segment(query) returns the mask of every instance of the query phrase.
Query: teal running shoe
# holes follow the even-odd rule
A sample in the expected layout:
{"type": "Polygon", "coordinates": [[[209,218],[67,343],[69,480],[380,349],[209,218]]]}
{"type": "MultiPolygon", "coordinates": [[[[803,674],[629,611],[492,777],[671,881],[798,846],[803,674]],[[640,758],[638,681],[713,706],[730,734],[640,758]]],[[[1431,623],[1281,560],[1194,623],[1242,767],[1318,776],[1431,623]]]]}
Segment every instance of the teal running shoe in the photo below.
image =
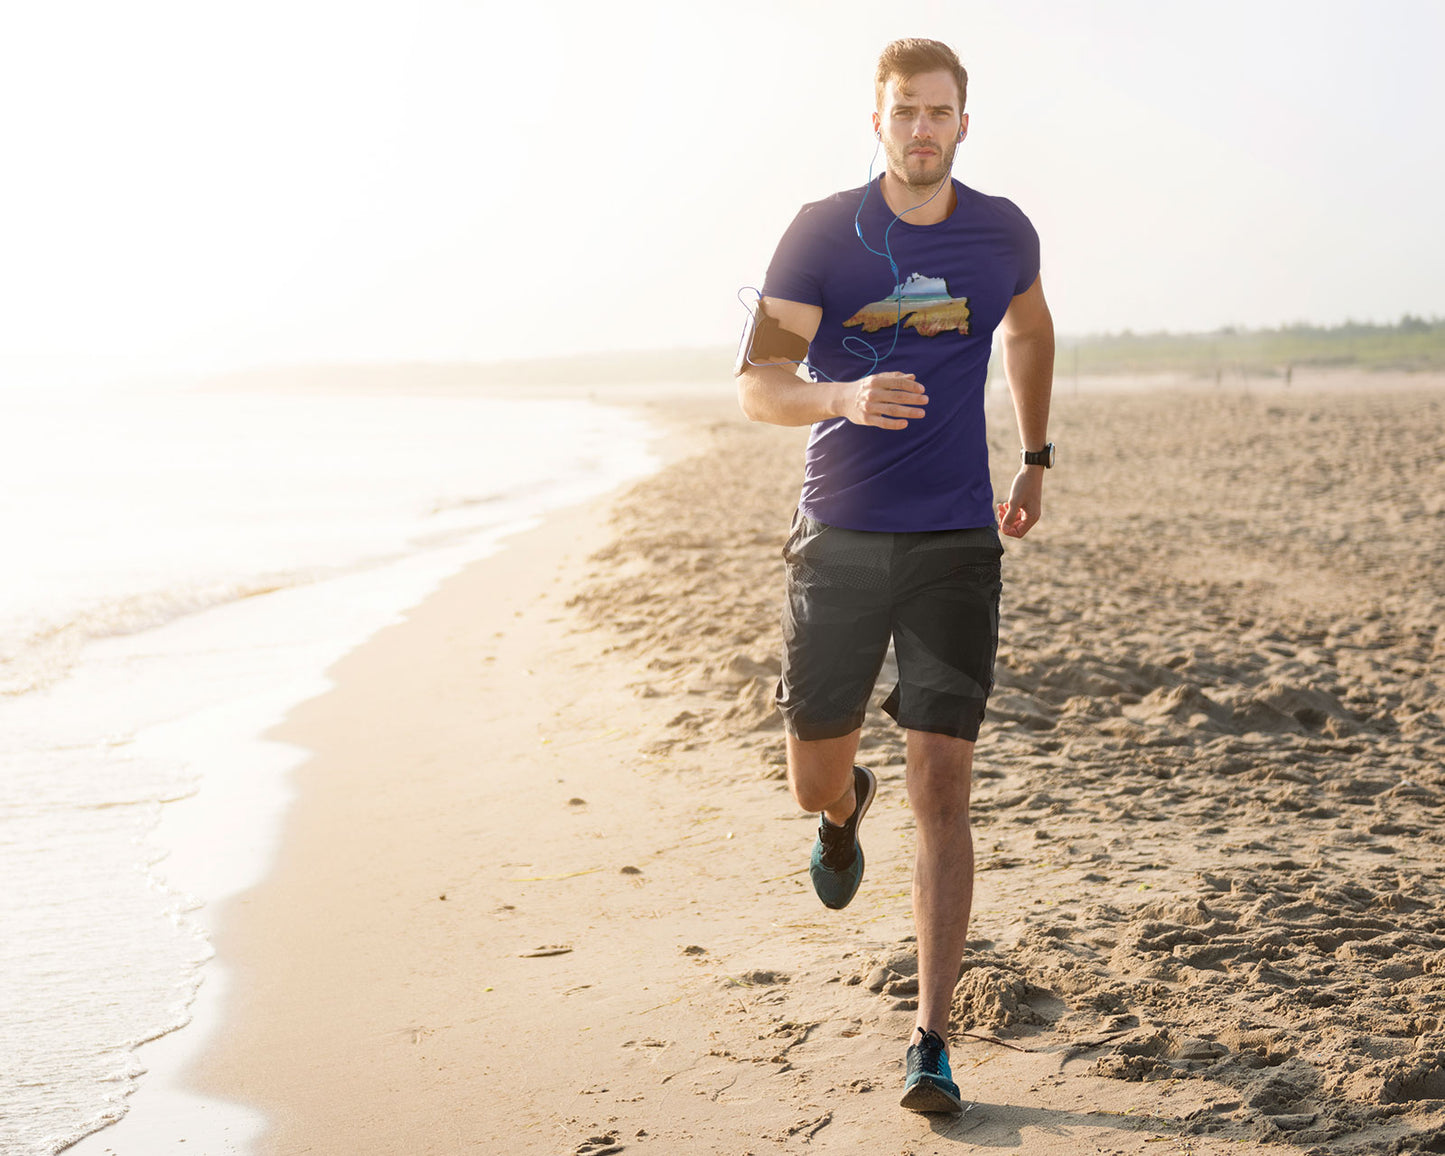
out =
{"type": "Polygon", "coordinates": [[[824,905],[832,909],[843,909],[853,899],[861,882],[864,868],[864,855],[858,840],[858,828],[876,793],[877,779],[867,768],[855,766],[853,770],[856,807],[848,821],[841,826],[835,826],[820,817],[819,833],[813,848],[810,864],[810,873],[815,891],[824,905]]]}
{"type": "Polygon", "coordinates": [[[957,1085],[953,1082],[944,1040],[935,1032],[927,1030],[918,1044],[907,1048],[905,1090],[900,1106],[922,1113],[961,1113],[964,1109],[957,1085]]]}

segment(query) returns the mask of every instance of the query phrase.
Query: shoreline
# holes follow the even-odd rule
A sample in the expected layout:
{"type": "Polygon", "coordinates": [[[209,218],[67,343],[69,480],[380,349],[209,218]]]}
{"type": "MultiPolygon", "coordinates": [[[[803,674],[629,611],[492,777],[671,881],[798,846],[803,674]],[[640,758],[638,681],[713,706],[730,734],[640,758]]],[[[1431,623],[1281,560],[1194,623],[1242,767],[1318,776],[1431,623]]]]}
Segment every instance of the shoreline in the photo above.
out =
{"type": "MultiPolygon", "coordinates": [[[[509,534],[496,551],[469,564],[394,622],[378,631],[327,670],[328,689],[289,710],[283,720],[256,738],[259,743],[297,752],[287,773],[291,798],[280,820],[279,847],[272,855],[264,876],[250,887],[213,905],[210,938],[216,953],[207,968],[190,1024],[144,1045],[140,1053],[158,1087],[141,1084],[125,1117],[65,1150],[81,1156],[196,1150],[243,1155],[258,1151],[270,1128],[266,1114],[248,1107],[224,1087],[208,1089],[204,1076],[236,1036],[235,1003],[243,998],[246,974],[269,963],[271,935],[248,936],[245,927],[248,908],[264,899],[277,877],[298,870],[288,862],[295,857],[297,814],[315,795],[315,748],[332,747],[339,731],[353,730],[354,720],[322,723],[319,735],[306,717],[336,698],[339,687],[351,681],[347,671],[390,641],[457,585],[478,575],[497,575],[493,580],[520,588],[537,565],[537,556],[564,542],[584,542],[608,500],[604,498],[548,512],[537,525],[509,534]]],[[[522,612],[531,595],[521,593],[505,612],[491,616],[488,625],[505,629],[509,617],[522,612]]],[[[319,945],[312,967],[322,975],[333,958],[332,943],[319,945]]],[[[334,829],[320,836],[327,861],[333,858],[334,829]]],[[[268,1068],[272,1054],[269,1044],[253,1060],[258,1069],[268,1068]]],[[[310,928],[294,928],[284,937],[292,949],[310,928]]],[[[332,1034],[323,1023],[303,1025],[321,1038],[332,1034]]],[[[343,782],[328,801],[351,794],[353,787],[343,782]]],[[[352,914],[367,905],[364,897],[353,896],[352,914]]],[[[315,832],[298,837],[303,846],[316,840],[315,832]]],[[[296,1040],[296,1050],[308,1050],[304,1040],[296,1040]]],[[[308,878],[314,871],[309,865],[299,869],[308,878]]],[[[344,890],[343,880],[332,880],[334,886],[344,890]]],[[[384,712],[387,703],[372,704],[384,712]]]]}
{"type": "MultiPolygon", "coordinates": [[[[160,865],[151,870],[162,886],[175,892],[207,953],[178,1022],[129,1052],[141,1075],[120,1104],[125,1115],[69,1144],[65,1151],[85,1154],[163,1150],[177,1123],[191,1130],[190,1144],[215,1152],[249,1152],[261,1127],[256,1112],[192,1094],[184,1081],[219,1029],[230,972],[229,961],[213,950],[218,912],[270,871],[285,813],[293,800],[292,773],[307,755],[301,748],[269,738],[270,729],[296,706],[328,691],[334,658],[326,658],[299,692],[248,693],[239,706],[204,711],[205,719],[178,719],[143,728],[129,748],[152,757],[192,765],[199,780],[193,793],[166,802],[147,837],[147,849],[160,865]]],[[[564,505],[523,512],[473,534],[466,544],[435,546],[421,554],[325,581],[327,597],[357,600],[384,620],[366,629],[368,638],[428,598],[444,578],[506,550],[510,541],[578,504],[577,493],[597,492],[598,481],[572,483],[564,505]],[[381,603],[401,593],[405,604],[388,610],[381,603]]],[[[224,647],[225,623],[262,615],[276,598],[289,602],[312,597],[312,583],[222,605],[107,644],[112,651],[224,647]]],[[[660,461],[655,448],[664,431],[646,417],[650,431],[643,453],[651,469],[660,461]]],[[[297,661],[316,659],[305,646],[295,648],[297,661]]],[[[350,641],[337,655],[365,645],[364,638],[350,641]]],[[[637,405],[606,407],[642,416],[637,405]]],[[[613,489],[640,475],[633,469],[613,489]]]]}

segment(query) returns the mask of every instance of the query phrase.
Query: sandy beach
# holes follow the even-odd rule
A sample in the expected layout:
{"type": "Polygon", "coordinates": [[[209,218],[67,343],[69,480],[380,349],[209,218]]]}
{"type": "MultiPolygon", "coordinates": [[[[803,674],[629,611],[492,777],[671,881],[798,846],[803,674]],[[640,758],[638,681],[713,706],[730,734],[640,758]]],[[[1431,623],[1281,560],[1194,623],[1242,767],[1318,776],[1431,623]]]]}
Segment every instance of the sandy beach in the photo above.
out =
{"type": "MultiPolygon", "coordinates": [[[[273,737],[311,750],[270,878],[223,910],[216,948],[232,972],[224,1027],[193,1078],[197,1091],[259,1109],[271,1120],[264,1151],[281,1154],[878,1152],[914,1156],[1006,1147],[1031,1153],[1430,1152],[1445,1150],[1445,886],[1442,577],[1445,566],[1445,381],[1370,379],[1316,385],[1297,373],[1293,383],[1123,392],[1058,387],[1050,433],[1061,448],[1038,530],[1008,548],[999,683],[978,749],[974,817],[980,870],[969,952],[955,997],[954,1069],[971,1109],[959,1118],[923,1118],[896,1107],[916,985],[910,938],[911,822],[903,793],[902,735],[880,711],[870,716],[861,755],[882,782],[864,834],[870,871],[849,910],[826,912],[810,892],[805,867],[816,818],[796,812],[782,781],[782,731],[774,710],[781,559],[807,432],[747,425],[728,389],[631,402],[671,430],[669,465],[611,500],[559,513],[458,577],[333,669],[334,690],[296,710],[273,737]]],[[[1015,458],[1005,392],[990,395],[996,487],[1015,458]]]]}

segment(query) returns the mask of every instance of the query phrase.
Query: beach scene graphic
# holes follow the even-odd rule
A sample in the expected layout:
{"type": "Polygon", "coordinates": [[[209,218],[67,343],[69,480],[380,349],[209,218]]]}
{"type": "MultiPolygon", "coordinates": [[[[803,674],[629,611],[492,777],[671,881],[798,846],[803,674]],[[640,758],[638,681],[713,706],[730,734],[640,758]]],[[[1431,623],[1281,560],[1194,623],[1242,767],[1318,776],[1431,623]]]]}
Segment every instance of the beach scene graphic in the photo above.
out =
{"type": "Polygon", "coordinates": [[[897,286],[888,297],[865,306],[844,322],[845,327],[862,326],[865,333],[873,333],[887,326],[898,324],[914,328],[920,335],[931,337],[943,332],[954,330],[965,335],[969,334],[970,310],[967,297],[952,298],[944,278],[925,276],[915,272],[897,286]]]}

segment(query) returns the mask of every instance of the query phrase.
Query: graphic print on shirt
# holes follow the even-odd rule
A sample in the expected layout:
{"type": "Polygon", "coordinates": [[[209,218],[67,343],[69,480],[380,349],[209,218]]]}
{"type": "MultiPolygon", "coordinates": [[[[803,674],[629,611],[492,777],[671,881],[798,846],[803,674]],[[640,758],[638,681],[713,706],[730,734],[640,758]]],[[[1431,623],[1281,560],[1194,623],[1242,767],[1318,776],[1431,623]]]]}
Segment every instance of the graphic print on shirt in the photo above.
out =
{"type": "Polygon", "coordinates": [[[873,333],[884,327],[900,323],[904,326],[914,328],[920,335],[931,337],[943,332],[955,330],[964,335],[970,334],[968,297],[950,297],[945,278],[927,277],[915,272],[895,288],[890,296],[864,306],[843,324],[848,327],[861,325],[865,333],[873,333]]]}

